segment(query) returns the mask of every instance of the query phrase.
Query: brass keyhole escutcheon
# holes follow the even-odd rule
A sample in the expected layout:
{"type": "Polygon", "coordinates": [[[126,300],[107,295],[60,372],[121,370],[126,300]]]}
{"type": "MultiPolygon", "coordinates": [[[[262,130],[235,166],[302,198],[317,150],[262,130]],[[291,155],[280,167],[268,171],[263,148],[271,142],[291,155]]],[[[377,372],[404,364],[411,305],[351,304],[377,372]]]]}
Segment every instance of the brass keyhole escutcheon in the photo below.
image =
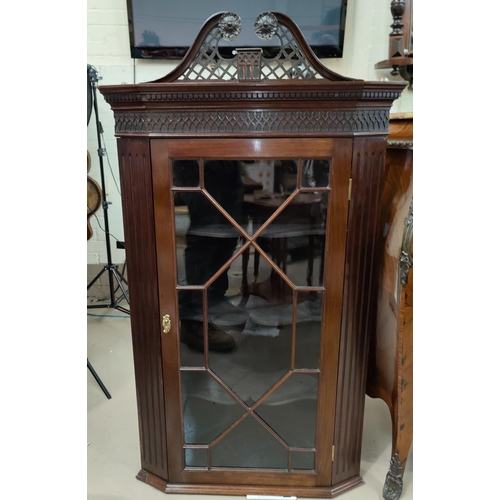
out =
{"type": "Polygon", "coordinates": [[[167,314],[163,316],[162,324],[163,328],[163,333],[165,333],[165,334],[169,332],[171,328],[171,322],[169,314],[167,314]]]}

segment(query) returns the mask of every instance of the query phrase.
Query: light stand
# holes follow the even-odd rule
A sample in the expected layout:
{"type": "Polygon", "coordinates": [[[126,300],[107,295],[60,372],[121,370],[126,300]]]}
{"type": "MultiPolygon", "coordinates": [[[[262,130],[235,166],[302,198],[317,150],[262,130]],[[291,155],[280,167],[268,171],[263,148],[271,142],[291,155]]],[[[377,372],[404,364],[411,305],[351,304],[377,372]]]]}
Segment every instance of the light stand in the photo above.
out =
{"type": "Polygon", "coordinates": [[[87,357],[87,367],[104,393],[108,399],[112,399],[111,395],[105,386],[93,367],[87,357]]]}
{"type": "Polygon", "coordinates": [[[101,146],[101,134],[103,131],[99,118],[96,90],[96,85],[98,78],[96,69],[87,64],[88,79],[91,84],[96,124],[98,145],[98,152],[100,168],[102,196],[102,205],[104,217],[104,224],[107,258],[107,263],[95,278],[87,285],[87,291],[94,285],[101,276],[107,272],[109,281],[109,288],[110,302],[107,304],[88,304],[87,309],[108,308],[113,308],[130,315],[130,311],[120,305],[116,299],[115,292],[114,282],[116,282],[128,304],[130,305],[128,291],[124,288],[123,283],[128,284],[118,269],[118,265],[112,263],[110,235],[109,231],[108,206],[112,203],[107,201],[106,196],[105,177],[104,172],[103,157],[106,151],[101,146]]]}

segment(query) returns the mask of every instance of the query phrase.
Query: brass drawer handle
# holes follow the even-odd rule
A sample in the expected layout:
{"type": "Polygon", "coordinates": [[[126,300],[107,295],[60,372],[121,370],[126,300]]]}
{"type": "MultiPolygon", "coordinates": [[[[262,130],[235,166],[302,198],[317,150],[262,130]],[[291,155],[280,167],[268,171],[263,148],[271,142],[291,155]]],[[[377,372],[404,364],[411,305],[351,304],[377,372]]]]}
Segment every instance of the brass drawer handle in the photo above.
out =
{"type": "Polygon", "coordinates": [[[171,322],[169,314],[167,314],[163,316],[162,327],[163,325],[163,333],[168,334],[171,328],[171,322]]]}

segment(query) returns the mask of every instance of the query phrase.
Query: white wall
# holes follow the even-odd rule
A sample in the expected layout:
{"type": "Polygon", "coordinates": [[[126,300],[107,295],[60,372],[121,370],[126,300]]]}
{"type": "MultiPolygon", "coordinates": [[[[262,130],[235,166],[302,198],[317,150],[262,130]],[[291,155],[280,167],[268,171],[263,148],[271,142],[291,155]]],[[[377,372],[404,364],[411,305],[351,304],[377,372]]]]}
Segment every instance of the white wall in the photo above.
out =
{"type": "MultiPolygon", "coordinates": [[[[99,83],[104,85],[146,82],[160,77],[170,72],[179,62],[134,60],[130,56],[126,0],[87,0],[87,63],[95,67],[102,78],[99,83]]],[[[368,80],[392,79],[402,81],[397,77],[391,77],[388,70],[374,70],[376,62],[387,59],[389,35],[391,29],[390,0],[349,0],[346,23],[343,58],[322,61],[328,68],[343,75],[368,80]]],[[[97,101],[100,120],[104,129],[102,146],[107,149],[107,156],[103,158],[107,199],[111,203],[108,210],[110,233],[119,240],[124,241],[120,195],[113,179],[112,171],[119,187],[119,179],[116,144],[114,136],[114,120],[110,108],[98,93],[97,101]]],[[[88,242],[88,264],[106,263],[106,254],[104,234],[93,217],[91,223],[94,235],[88,242]]],[[[100,176],[96,125],[94,112],[87,128],[87,144],[92,160],[92,165],[89,175],[100,183],[100,176]]],[[[400,98],[394,104],[392,112],[409,112],[413,110],[413,93],[405,90],[400,98]]],[[[124,262],[125,254],[123,250],[116,250],[115,239],[111,237],[113,262],[117,264],[124,262]]],[[[102,227],[105,227],[101,208],[97,214],[102,227]]]]}

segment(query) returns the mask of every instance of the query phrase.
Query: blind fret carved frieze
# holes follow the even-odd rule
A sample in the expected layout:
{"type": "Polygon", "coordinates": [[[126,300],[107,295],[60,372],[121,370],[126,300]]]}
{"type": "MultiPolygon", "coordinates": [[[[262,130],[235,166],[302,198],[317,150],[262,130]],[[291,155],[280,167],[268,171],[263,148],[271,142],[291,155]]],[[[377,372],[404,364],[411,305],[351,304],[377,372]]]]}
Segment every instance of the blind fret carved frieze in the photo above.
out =
{"type": "Polygon", "coordinates": [[[301,135],[310,133],[353,132],[369,132],[378,131],[386,133],[389,116],[389,110],[373,109],[375,110],[319,110],[315,111],[261,110],[255,110],[233,111],[229,110],[173,111],[115,111],[115,124],[116,132],[122,134],[152,134],[157,133],[218,135],[222,133],[240,134],[274,132],[286,135],[301,135]]]}

